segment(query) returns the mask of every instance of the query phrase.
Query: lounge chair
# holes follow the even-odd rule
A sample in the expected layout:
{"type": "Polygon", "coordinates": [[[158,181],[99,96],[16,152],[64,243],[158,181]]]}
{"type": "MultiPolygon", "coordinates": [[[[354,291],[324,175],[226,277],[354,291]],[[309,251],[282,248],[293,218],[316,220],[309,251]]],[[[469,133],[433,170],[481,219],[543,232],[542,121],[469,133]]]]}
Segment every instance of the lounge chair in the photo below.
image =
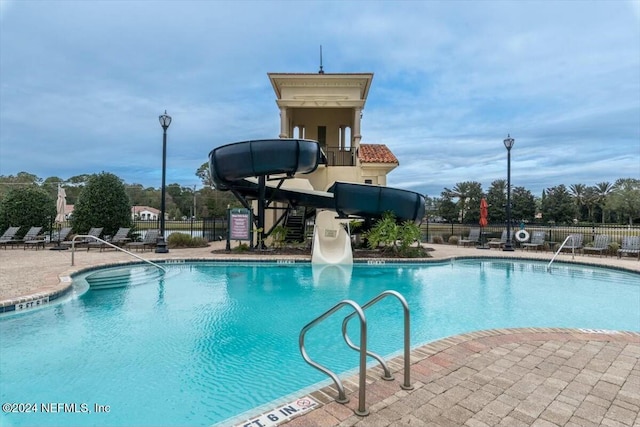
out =
{"type": "Polygon", "coordinates": [[[60,242],[66,241],[68,237],[72,230],[72,228],[70,227],[64,227],[59,230],[60,231],[55,231],[52,235],[48,243],[51,243],[56,245],[60,242]]]}
{"type": "Polygon", "coordinates": [[[640,236],[623,236],[622,240],[622,244],[620,248],[617,253],[619,259],[624,254],[628,255],[637,254],[639,262],[640,260],[640,236]]]}
{"type": "Polygon", "coordinates": [[[39,234],[43,227],[32,227],[23,238],[23,248],[25,251],[27,247],[33,247],[37,250],[40,246],[44,249],[46,242],[46,236],[39,234]]]}
{"type": "Polygon", "coordinates": [[[474,245],[478,243],[479,243],[480,235],[480,228],[471,228],[468,236],[466,239],[462,239],[458,241],[458,245],[468,246],[467,245],[467,244],[474,245]]]}
{"type": "Polygon", "coordinates": [[[601,258],[603,253],[605,253],[609,248],[610,241],[611,239],[609,235],[596,235],[593,242],[593,246],[585,246],[583,249],[583,253],[586,254],[589,252],[599,253],[601,258]]]}
{"type": "Polygon", "coordinates": [[[534,231],[529,242],[521,243],[522,247],[527,250],[534,248],[537,250],[542,248],[544,244],[546,235],[546,231],[534,231]]]}
{"type": "Polygon", "coordinates": [[[20,228],[21,227],[9,227],[0,237],[0,245],[2,245],[6,248],[7,245],[19,242],[19,240],[15,237],[20,228]]]}
{"type": "Polygon", "coordinates": [[[157,245],[157,240],[159,236],[159,230],[148,230],[145,235],[142,241],[138,242],[130,242],[126,244],[126,248],[129,249],[136,248],[136,251],[140,250],[145,251],[147,247],[151,249],[157,245]]]}
{"type": "Polygon", "coordinates": [[[562,250],[574,251],[578,251],[582,249],[583,247],[583,241],[584,237],[583,234],[579,233],[580,234],[570,234],[571,238],[567,240],[566,239],[566,243],[562,248],[562,250]]]}
{"type": "MultiPolygon", "coordinates": [[[[505,246],[507,239],[507,231],[508,230],[504,229],[499,240],[493,240],[488,242],[489,247],[491,248],[495,248],[499,249],[505,246]]],[[[513,244],[514,238],[514,230],[511,230],[511,241],[513,244]]]]}
{"type": "MultiPolygon", "coordinates": [[[[120,227],[114,236],[107,240],[110,243],[117,246],[120,246],[129,241],[130,239],[127,237],[130,231],[130,228],[120,227]]],[[[88,242],[87,249],[88,252],[91,247],[98,247],[101,251],[109,246],[102,242],[98,241],[88,242]]]]}
{"type": "Polygon", "coordinates": [[[25,242],[33,242],[37,240],[40,241],[44,242],[44,236],[39,236],[39,234],[43,227],[31,227],[27,232],[21,239],[15,241],[19,244],[22,243],[24,248],[26,249],[27,243],[25,242]]]}
{"type": "MultiPolygon", "coordinates": [[[[62,242],[64,245],[77,247],[81,246],[86,245],[92,242],[96,242],[96,240],[91,238],[83,238],[83,239],[72,241],[74,240],[62,242]]],[[[99,238],[102,233],[103,227],[92,227],[86,235],[97,237],[99,238]]]]}

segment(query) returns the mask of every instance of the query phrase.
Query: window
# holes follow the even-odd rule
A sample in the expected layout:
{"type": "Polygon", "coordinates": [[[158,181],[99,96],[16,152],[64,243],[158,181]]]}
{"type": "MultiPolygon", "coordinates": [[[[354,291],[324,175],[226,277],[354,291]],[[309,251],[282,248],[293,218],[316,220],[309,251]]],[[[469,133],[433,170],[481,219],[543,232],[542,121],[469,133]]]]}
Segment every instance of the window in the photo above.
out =
{"type": "Polygon", "coordinates": [[[326,126],[318,126],[317,133],[317,140],[319,144],[322,149],[326,149],[326,126]]]}

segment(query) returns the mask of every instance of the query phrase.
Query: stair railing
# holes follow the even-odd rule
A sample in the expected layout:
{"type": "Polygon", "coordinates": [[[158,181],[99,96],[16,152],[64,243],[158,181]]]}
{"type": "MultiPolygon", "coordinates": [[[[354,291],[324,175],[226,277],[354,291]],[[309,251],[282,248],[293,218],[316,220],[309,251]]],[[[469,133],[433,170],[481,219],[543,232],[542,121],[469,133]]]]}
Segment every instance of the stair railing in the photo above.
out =
{"type": "Polygon", "coordinates": [[[369,414],[365,401],[366,397],[366,360],[367,352],[366,348],[367,334],[367,328],[366,321],[363,310],[358,304],[351,300],[343,300],[321,315],[313,320],[302,328],[299,338],[299,345],[302,356],[305,361],[313,367],[328,375],[333,381],[338,391],[338,398],[335,400],[340,403],[347,403],[348,401],[343,384],[336,374],[324,366],[312,360],[308,355],[305,348],[305,335],[310,329],[346,305],[351,306],[354,310],[354,315],[357,314],[360,320],[360,340],[361,344],[359,365],[359,398],[358,407],[354,412],[360,416],[365,416],[369,414]]]}
{"type": "MultiPolygon", "coordinates": [[[[361,306],[363,311],[385,298],[389,296],[393,296],[399,300],[403,308],[404,326],[404,381],[401,385],[401,389],[410,390],[414,388],[410,380],[410,314],[408,305],[404,297],[398,292],[392,290],[388,290],[383,292],[365,304],[361,306]]],[[[367,351],[367,355],[377,360],[380,364],[384,373],[381,379],[389,381],[394,379],[382,357],[373,352],[367,351]]],[[[352,313],[343,319],[342,330],[343,338],[349,347],[357,351],[362,350],[349,339],[347,331],[347,325],[349,321],[356,313],[352,313]]]]}
{"type": "Polygon", "coordinates": [[[74,266],[75,244],[77,238],[90,238],[107,245],[138,259],[147,263],[159,269],[164,273],[166,273],[166,269],[163,267],[151,261],[137,255],[118,246],[104,240],[98,237],[90,235],[77,235],[72,239],[71,252],[71,265],[74,266]]]}

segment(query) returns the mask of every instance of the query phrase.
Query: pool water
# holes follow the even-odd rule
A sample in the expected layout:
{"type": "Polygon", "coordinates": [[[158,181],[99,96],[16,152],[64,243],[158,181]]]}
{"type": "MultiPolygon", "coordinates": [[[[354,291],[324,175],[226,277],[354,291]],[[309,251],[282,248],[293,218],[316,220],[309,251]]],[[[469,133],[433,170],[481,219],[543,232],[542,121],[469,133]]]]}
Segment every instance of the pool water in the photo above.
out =
{"type": "MultiPolygon", "coordinates": [[[[354,265],[351,270],[333,266],[319,269],[307,264],[274,264],[202,263],[167,265],[168,273],[163,279],[149,273],[150,281],[144,281],[146,267],[132,267],[129,287],[86,291],[63,303],[29,313],[0,317],[0,401],[37,404],[38,413],[0,414],[1,425],[211,425],[328,379],[304,362],[298,350],[298,336],[303,326],[345,298],[363,304],[388,288],[399,292],[407,299],[411,312],[411,334],[413,346],[456,334],[484,329],[518,327],[565,327],[640,331],[640,275],[623,271],[556,263],[549,274],[542,263],[494,260],[463,260],[451,262],[427,264],[354,265]],[[59,403],[67,406],[52,406],[58,413],[43,413],[40,409],[59,403]],[[95,404],[102,405],[103,412],[95,412],[95,404]]],[[[351,312],[346,307],[308,333],[306,345],[309,355],[339,373],[356,368],[359,355],[345,346],[340,330],[342,318],[351,312]]],[[[367,310],[369,349],[384,356],[402,351],[402,309],[397,300],[389,297],[367,310]]],[[[358,334],[357,321],[350,322],[350,337],[357,343],[358,334]]],[[[87,287],[84,278],[75,278],[79,290],[87,287]]]]}

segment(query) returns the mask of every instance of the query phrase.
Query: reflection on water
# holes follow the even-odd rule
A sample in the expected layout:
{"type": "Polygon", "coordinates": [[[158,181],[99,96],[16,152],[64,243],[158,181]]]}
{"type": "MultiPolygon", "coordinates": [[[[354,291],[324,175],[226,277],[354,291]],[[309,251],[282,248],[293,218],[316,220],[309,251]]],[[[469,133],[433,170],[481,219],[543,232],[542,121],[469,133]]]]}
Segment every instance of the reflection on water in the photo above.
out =
{"type": "Polygon", "coordinates": [[[339,285],[348,286],[351,281],[351,279],[353,268],[353,264],[311,264],[312,270],[314,286],[319,287],[325,285],[339,285]]]}

